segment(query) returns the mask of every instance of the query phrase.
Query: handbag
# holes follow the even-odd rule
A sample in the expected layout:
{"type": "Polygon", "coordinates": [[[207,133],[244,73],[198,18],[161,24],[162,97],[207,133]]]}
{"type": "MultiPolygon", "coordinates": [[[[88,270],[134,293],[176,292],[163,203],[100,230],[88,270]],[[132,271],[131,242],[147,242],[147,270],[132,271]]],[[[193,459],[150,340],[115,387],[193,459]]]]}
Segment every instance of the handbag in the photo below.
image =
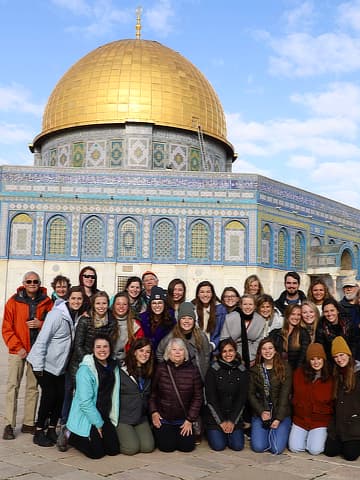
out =
{"type": "MultiPolygon", "coordinates": [[[[171,368],[167,363],[167,368],[173,387],[178,400],[180,405],[183,410],[186,420],[187,414],[187,412],[184,405],[174,379],[171,369],[171,368]]],[[[193,434],[196,436],[201,435],[202,431],[201,424],[201,420],[199,416],[198,419],[192,422],[192,426],[193,434]]]]}

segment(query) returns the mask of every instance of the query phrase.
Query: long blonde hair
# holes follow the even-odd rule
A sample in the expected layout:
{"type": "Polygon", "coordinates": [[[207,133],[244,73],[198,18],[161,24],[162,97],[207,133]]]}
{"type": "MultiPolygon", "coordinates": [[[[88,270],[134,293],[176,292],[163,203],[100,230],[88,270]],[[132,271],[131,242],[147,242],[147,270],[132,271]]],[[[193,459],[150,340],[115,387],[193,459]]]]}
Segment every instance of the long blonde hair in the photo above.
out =
{"type": "MultiPolygon", "coordinates": [[[[301,306],[297,304],[291,304],[286,307],[284,314],[284,323],[282,328],[281,333],[283,340],[284,351],[288,352],[289,342],[289,337],[290,327],[289,318],[295,309],[299,309],[301,315],[301,306]]],[[[291,339],[291,346],[296,350],[300,349],[300,333],[301,329],[300,324],[293,327],[291,339]]]]}

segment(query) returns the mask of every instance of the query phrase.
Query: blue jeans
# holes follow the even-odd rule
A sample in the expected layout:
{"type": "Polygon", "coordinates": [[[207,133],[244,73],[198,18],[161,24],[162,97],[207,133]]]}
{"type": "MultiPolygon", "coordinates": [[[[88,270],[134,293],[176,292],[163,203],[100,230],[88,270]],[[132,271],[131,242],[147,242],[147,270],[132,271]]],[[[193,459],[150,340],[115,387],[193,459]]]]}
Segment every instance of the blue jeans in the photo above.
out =
{"type": "Polygon", "coordinates": [[[291,428],[289,439],[289,450],[295,453],[299,452],[308,451],[312,455],[318,455],[324,451],[327,434],[327,427],[323,427],[315,428],[310,430],[306,430],[294,424],[293,424],[291,428]]]}
{"type": "Polygon", "coordinates": [[[227,446],[231,449],[237,451],[241,451],[244,447],[244,434],[242,429],[235,430],[230,434],[225,434],[222,430],[214,429],[207,429],[207,437],[209,445],[213,450],[219,451],[224,450],[227,446]]]}
{"type": "Polygon", "coordinates": [[[291,423],[291,418],[289,417],[284,418],[280,423],[277,429],[263,429],[261,417],[253,417],[251,424],[251,447],[253,451],[260,452],[269,451],[274,454],[281,454],[287,446],[291,423]]]}

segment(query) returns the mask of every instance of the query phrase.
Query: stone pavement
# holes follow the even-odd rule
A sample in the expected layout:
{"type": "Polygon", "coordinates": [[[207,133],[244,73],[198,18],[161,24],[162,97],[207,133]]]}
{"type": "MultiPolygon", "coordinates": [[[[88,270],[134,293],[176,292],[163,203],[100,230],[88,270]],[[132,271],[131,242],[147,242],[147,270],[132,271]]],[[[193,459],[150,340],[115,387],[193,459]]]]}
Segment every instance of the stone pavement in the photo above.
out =
{"type": "MultiPolygon", "coordinates": [[[[305,454],[294,454],[287,452],[279,456],[268,454],[254,454],[247,445],[243,452],[232,452],[228,449],[223,452],[210,451],[205,440],[193,453],[186,454],[154,452],[150,454],[141,454],[131,457],[120,455],[99,460],[90,460],[72,448],[67,452],[61,453],[55,447],[42,448],[32,444],[32,436],[20,432],[22,409],[20,401],[18,424],[15,440],[9,441],[0,440],[0,479],[35,480],[45,479],[72,480],[93,480],[105,477],[114,480],[173,480],[177,479],[190,480],[202,479],[207,480],[253,480],[274,475],[277,480],[293,480],[322,478],[322,480],[353,479],[360,477],[360,460],[353,462],[346,462],[340,458],[330,459],[322,455],[315,457],[305,454]]],[[[7,353],[2,342],[0,340],[0,411],[3,415],[7,368],[6,362],[7,353]]],[[[1,435],[3,427],[3,422],[1,423],[1,435]]]]}

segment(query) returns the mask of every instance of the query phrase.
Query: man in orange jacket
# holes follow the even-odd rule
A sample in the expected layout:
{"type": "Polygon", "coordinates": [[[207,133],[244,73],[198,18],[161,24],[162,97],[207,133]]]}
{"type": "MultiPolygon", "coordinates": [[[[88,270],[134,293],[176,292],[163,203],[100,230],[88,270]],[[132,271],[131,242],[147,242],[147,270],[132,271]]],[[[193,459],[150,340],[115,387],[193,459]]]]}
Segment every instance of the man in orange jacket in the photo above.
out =
{"type": "Polygon", "coordinates": [[[35,340],[47,313],[52,307],[52,301],[47,295],[46,289],[40,286],[41,282],[39,275],[31,271],[24,274],[22,286],[18,288],[16,293],[8,300],[5,306],[2,328],[2,335],[9,352],[8,365],[8,374],[5,413],[5,427],[2,439],[10,440],[15,438],[14,431],[16,423],[18,393],[26,364],[26,383],[24,409],[24,421],[21,429],[23,433],[33,433],[38,396],[37,382],[30,365],[26,362],[26,358],[35,340]]]}

